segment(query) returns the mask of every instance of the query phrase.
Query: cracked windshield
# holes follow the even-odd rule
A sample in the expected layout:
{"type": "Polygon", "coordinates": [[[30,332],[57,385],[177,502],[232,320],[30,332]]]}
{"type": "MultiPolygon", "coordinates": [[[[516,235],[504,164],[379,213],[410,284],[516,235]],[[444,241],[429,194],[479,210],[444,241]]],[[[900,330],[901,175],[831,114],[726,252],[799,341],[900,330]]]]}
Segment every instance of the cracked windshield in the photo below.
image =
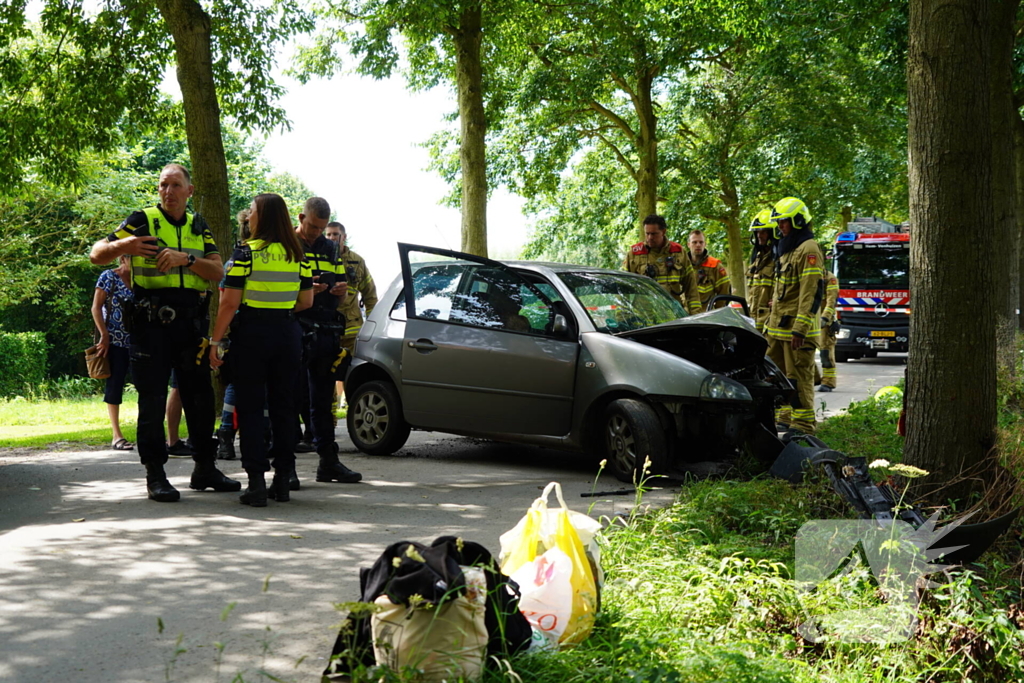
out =
{"type": "Polygon", "coordinates": [[[646,280],[606,273],[559,273],[560,279],[567,285],[586,310],[597,329],[604,332],[617,333],[634,330],[671,321],[687,315],[681,305],[669,296],[652,280],[646,280]]]}

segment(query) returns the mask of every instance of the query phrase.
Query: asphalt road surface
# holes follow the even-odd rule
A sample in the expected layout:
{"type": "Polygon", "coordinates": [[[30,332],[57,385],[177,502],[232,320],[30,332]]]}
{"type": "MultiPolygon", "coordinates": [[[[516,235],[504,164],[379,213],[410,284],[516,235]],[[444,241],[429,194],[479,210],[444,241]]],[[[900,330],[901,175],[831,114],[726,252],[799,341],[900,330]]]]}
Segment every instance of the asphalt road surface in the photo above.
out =
{"type": "MultiPolygon", "coordinates": [[[[326,663],[340,616],[333,604],[358,599],[358,568],[372,563],[387,544],[405,539],[426,541],[448,533],[479,542],[498,554],[498,536],[512,527],[548,481],[561,481],[569,507],[597,516],[625,514],[636,504],[633,494],[581,498],[580,493],[619,491],[627,488],[605,474],[595,483],[596,465],[592,459],[554,451],[417,432],[397,456],[373,457],[355,453],[342,427],[338,430],[343,462],[364,474],[360,484],[315,484],[316,455],[299,455],[298,471],[304,487],[287,503],[257,509],[239,504],[236,494],[189,491],[190,459],[171,459],[167,469],[172,483],[183,492],[181,502],[161,505],[147,500],[136,453],[64,446],[52,451],[0,449],[0,679],[9,683],[115,683],[169,681],[230,681],[240,672],[246,682],[260,680],[260,668],[288,681],[315,681],[326,663]]],[[[879,358],[839,364],[839,391],[817,396],[829,414],[902,377],[904,355],[883,353],[879,358]]],[[[677,488],[648,492],[642,504],[663,504],[673,499],[677,488]]],[[[222,464],[228,475],[243,475],[236,461],[222,464]]]]}

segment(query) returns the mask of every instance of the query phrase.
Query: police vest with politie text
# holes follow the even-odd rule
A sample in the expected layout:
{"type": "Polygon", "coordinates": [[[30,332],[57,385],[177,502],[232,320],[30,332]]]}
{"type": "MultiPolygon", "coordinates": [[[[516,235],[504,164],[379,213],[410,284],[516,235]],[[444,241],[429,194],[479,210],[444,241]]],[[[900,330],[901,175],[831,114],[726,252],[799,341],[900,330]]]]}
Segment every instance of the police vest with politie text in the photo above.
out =
{"type": "Polygon", "coordinates": [[[259,309],[276,309],[291,310],[294,306],[301,288],[302,280],[311,278],[309,264],[304,261],[296,262],[288,260],[288,254],[283,245],[277,242],[269,243],[262,240],[250,240],[237,250],[227,265],[225,283],[228,287],[239,278],[245,278],[241,305],[259,309]]]}
{"type": "Polygon", "coordinates": [[[624,264],[624,270],[649,276],[676,298],[692,314],[702,311],[698,291],[695,271],[682,245],[667,240],[664,246],[657,249],[649,247],[644,241],[632,246],[624,264]]]}

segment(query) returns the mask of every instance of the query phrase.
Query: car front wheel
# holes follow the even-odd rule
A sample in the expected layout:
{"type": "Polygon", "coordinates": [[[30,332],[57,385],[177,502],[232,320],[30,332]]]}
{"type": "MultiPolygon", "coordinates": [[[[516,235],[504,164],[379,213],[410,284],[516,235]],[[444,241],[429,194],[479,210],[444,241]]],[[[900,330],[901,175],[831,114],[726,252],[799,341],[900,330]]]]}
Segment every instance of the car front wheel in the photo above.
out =
{"type": "Polygon", "coordinates": [[[653,408],[638,399],[618,399],[609,404],[604,413],[604,432],[607,467],[616,478],[627,483],[639,482],[643,475],[642,471],[646,460],[650,460],[652,472],[663,471],[667,458],[667,442],[666,435],[653,408]]]}
{"type": "Polygon", "coordinates": [[[347,427],[350,438],[359,450],[370,455],[390,455],[402,448],[409,437],[410,428],[402,416],[400,400],[393,386],[389,383],[381,381],[372,381],[359,386],[352,397],[347,415],[347,427]]]}

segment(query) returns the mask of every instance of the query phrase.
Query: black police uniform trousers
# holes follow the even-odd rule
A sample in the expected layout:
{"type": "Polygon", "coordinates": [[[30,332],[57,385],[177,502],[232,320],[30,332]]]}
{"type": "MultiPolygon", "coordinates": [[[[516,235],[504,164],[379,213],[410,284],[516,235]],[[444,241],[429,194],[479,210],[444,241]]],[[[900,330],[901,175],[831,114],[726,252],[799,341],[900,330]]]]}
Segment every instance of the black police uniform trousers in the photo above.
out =
{"type": "Polygon", "coordinates": [[[140,459],[143,464],[164,465],[168,459],[164,427],[168,387],[171,371],[175,371],[188,431],[194,451],[193,459],[197,462],[215,462],[216,448],[213,438],[214,422],[214,397],[208,356],[204,352],[197,363],[201,341],[206,331],[206,318],[181,314],[168,323],[144,320],[138,311],[133,317],[130,344],[131,371],[139,396],[137,431],[137,442],[140,459]]]}
{"type": "Polygon", "coordinates": [[[235,393],[235,406],[238,425],[242,466],[247,471],[266,471],[270,469],[265,433],[266,424],[265,407],[269,413],[271,436],[270,456],[277,472],[291,472],[295,462],[294,447],[296,442],[293,423],[296,407],[295,378],[300,369],[301,331],[291,311],[240,311],[232,324],[231,343],[228,353],[235,393]]]}
{"type": "Polygon", "coordinates": [[[340,335],[343,330],[340,324],[327,323],[328,327],[315,327],[310,335],[306,352],[306,370],[305,374],[310,408],[310,423],[312,427],[314,448],[320,456],[334,455],[334,444],[335,440],[333,415],[335,380],[331,367],[338,357],[340,350],[340,335]]]}

